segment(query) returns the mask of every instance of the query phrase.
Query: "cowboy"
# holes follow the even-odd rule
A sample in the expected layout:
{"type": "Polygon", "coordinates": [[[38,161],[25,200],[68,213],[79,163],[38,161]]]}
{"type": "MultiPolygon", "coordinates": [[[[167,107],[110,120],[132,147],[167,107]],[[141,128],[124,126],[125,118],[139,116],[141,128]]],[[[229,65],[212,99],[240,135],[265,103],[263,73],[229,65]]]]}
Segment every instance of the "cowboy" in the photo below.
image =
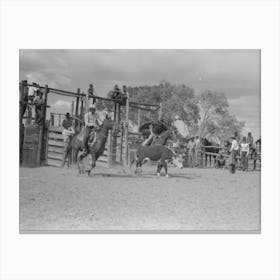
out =
{"type": "Polygon", "coordinates": [[[64,155],[63,160],[61,166],[62,167],[64,167],[65,163],[68,146],[71,140],[71,138],[74,134],[75,132],[73,126],[73,120],[70,116],[70,113],[66,113],[65,116],[65,118],[62,123],[63,130],[62,132],[64,143],[64,155]]]}
{"type": "Polygon", "coordinates": [[[231,153],[232,157],[232,164],[235,165],[237,164],[237,157],[239,149],[239,145],[237,141],[235,136],[234,136],[230,138],[232,138],[232,140],[231,147],[229,152],[231,153]]]}
{"type": "Polygon", "coordinates": [[[246,137],[243,137],[241,144],[241,157],[242,169],[243,171],[248,170],[248,159],[250,150],[249,148],[249,144],[246,140],[246,137]]]}
{"type": "Polygon", "coordinates": [[[99,118],[97,113],[96,112],[96,108],[95,104],[93,104],[89,106],[89,112],[85,114],[84,119],[85,123],[85,127],[89,127],[90,129],[89,138],[88,136],[88,141],[93,141],[94,139],[95,132],[100,128],[99,118]]]}

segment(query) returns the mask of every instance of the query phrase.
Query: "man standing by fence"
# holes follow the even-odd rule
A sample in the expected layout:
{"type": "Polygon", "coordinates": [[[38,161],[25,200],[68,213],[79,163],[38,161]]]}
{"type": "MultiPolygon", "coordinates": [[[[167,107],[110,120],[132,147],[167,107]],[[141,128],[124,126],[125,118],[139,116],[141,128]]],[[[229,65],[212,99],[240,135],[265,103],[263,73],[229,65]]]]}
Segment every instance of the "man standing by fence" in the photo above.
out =
{"type": "Polygon", "coordinates": [[[232,156],[232,164],[234,167],[234,169],[237,163],[237,157],[239,149],[239,145],[237,141],[235,136],[233,136],[232,138],[231,149],[230,147],[230,152],[232,156]]]}
{"type": "MultiPolygon", "coordinates": [[[[64,140],[64,153],[63,160],[61,166],[62,167],[64,167],[66,159],[65,157],[67,153],[68,146],[71,140],[72,135],[76,132],[74,131],[73,126],[73,120],[70,116],[70,113],[66,113],[65,118],[62,123],[63,130],[62,133],[64,140]]],[[[69,161],[68,162],[69,164],[69,161]]]]}
{"type": "Polygon", "coordinates": [[[246,138],[247,137],[243,137],[241,144],[241,157],[242,169],[243,171],[248,170],[248,165],[249,149],[249,143],[247,143],[246,138]]]}

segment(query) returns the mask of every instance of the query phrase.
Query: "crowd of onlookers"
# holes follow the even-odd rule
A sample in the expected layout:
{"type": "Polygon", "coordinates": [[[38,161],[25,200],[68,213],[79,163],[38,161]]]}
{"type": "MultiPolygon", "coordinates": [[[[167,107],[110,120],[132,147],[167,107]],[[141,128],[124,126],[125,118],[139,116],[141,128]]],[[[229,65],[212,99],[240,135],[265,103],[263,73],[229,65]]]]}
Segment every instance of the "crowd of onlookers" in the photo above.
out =
{"type": "Polygon", "coordinates": [[[247,171],[248,169],[248,163],[249,159],[253,160],[253,170],[256,170],[256,164],[258,157],[257,148],[252,135],[250,131],[247,137],[243,136],[244,137],[240,137],[237,132],[232,138],[231,145],[229,152],[230,152],[232,157],[231,160],[231,164],[235,166],[240,166],[240,167],[243,171],[247,171]]]}
{"type": "Polygon", "coordinates": [[[251,132],[249,132],[247,136],[240,137],[238,133],[234,134],[229,141],[225,141],[222,146],[216,144],[217,148],[213,148],[217,151],[213,153],[207,153],[207,147],[204,146],[199,136],[195,136],[188,139],[187,143],[184,149],[184,154],[186,161],[186,166],[191,167],[191,168],[201,166],[202,160],[204,165],[211,164],[211,159],[216,168],[227,168],[230,164],[246,172],[249,168],[248,160],[252,160],[253,166],[253,170],[256,170],[257,162],[260,158],[258,155],[258,150],[260,150],[260,145],[257,150],[256,143],[255,143],[251,132]],[[209,156],[210,160],[207,162],[206,156],[209,156]],[[203,156],[205,158],[200,158],[203,156]]]}

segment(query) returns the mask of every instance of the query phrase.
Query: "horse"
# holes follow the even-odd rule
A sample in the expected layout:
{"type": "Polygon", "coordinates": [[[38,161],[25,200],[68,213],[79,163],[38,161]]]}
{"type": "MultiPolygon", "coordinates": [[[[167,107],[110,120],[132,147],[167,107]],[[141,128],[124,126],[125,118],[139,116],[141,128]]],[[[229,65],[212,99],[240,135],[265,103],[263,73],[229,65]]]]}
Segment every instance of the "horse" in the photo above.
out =
{"type": "MultiPolygon", "coordinates": [[[[220,149],[216,147],[206,147],[209,146],[215,146],[216,144],[211,142],[205,138],[202,138],[201,141],[202,146],[204,146],[204,151],[207,153],[213,153],[218,154],[220,149]]],[[[213,155],[214,163],[216,163],[216,155],[206,154],[205,155],[205,166],[207,166],[208,162],[208,157],[209,159],[210,167],[212,163],[212,157],[213,155]]]]}
{"type": "MultiPolygon", "coordinates": [[[[167,178],[169,176],[167,170],[167,162],[170,162],[175,166],[179,168],[183,168],[183,165],[180,159],[173,151],[166,147],[162,145],[152,145],[150,146],[141,146],[137,149],[136,156],[135,161],[136,159],[136,167],[135,174],[140,174],[140,169],[142,165],[147,158],[151,160],[152,161],[157,161],[159,162],[157,168],[157,175],[159,178],[162,167],[164,167],[167,178]]],[[[132,161],[131,166],[133,163],[132,161]]]]}
{"type": "Polygon", "coordinates": [[[64,163],[70,151],[73,150],[74,158],[77,159],[77,166],[80,175],[82,173],[81,164],[82,159],[86,157],[89,153],[92,159],[91,166],[87,172],[89,177],[92,170],[96,165],[96,160],[102,155],[105,149],[105,145],[108,137],[108,131],[112,129],[114,134],[118,129],[118,125],[113,121],[107,118],[106,118],[103,123],[100,129],[96,133],[94,141],[92,144],[87,145],[87,141],[89,137],[90,131],[90,127],[85,127],[78,133],[73,136],[68,146],[67,146],[63,162],[64,163]],[[83,153],[78,156],[79,151],[83,151],[83,153]]]}

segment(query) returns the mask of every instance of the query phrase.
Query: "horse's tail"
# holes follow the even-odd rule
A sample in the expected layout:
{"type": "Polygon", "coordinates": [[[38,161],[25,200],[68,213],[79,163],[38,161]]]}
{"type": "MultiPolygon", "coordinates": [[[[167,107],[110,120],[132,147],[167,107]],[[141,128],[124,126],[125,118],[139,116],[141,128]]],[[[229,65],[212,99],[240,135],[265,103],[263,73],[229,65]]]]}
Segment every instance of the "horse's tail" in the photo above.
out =
{"type": "Polygon", "coordinates": [[[131,168],[133,164],[137,161],[138,157],[137,154],[138,153],[134,154],[132,159],[130,163],[130,168],[131,168]]]}

